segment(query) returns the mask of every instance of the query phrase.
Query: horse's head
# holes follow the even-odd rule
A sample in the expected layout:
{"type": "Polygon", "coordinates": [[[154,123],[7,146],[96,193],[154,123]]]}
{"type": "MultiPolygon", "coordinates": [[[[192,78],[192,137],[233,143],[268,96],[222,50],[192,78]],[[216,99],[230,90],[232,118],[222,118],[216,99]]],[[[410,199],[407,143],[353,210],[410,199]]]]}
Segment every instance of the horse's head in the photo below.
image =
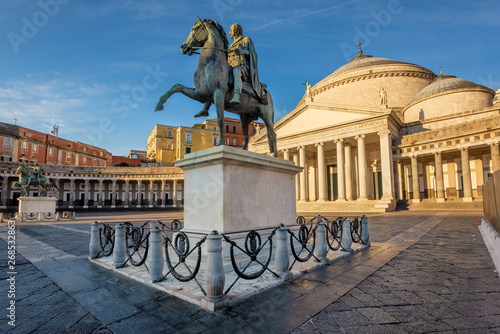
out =
{"type": "Polygon", "coordinates": [[[20,175],[24,175],[28,174],[26,167],[23,165],[19,165],[19,166],[15,172],[15,174],[20,175]]]}
{"type": "Polygon", "coordinates": [[[193,26],[191,30],[189,35],[186,40],[181,46],[181,51],[183,54],[187,54],[191,56],[195,50],[193,48],[199,47],[204,45],[208,38],[207,28],[204,23],[199,17],[197,17],[198,21],[193,26]]]}
{"type": "Polygon", "coordinates": [[[226,35],[222,27],[215,21],[210,20],[206,19],[202,21],[199,17],[197,17],[198,21],[194,24],[191,30],[189,35],[186,40],[181,46],[181,51],[183,54],[187,54],[191,56],[194,52],[195,48],[204,46],[207,41],[214,31],[219,37],[214,39],[214,43],[216,47],[227,49],[228,43],[226,35]]]}

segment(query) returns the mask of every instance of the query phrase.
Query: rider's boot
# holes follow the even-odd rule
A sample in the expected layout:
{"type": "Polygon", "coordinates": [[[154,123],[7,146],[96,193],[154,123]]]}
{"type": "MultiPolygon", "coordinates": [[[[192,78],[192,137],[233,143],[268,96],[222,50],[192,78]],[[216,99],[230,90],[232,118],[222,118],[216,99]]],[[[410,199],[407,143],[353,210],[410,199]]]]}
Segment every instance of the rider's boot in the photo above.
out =
{"type": "Polygon", "coordinates": [[[230,103],[239,104],[242,102],[240,101],[241,95],[241,90],[239,89],[234,89],[233,92],[233,96],[231,100],[230,99],[230,103]]]}

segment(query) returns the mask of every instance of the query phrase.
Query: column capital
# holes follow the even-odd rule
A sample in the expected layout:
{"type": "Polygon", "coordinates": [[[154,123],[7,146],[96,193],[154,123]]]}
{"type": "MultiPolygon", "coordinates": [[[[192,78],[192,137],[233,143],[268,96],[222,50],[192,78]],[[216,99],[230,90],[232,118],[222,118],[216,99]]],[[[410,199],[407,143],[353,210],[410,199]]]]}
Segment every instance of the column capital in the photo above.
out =
{"type": "Polygon", "coordinates": [[[383,129],[385,130],[381,130],[377,132],[377,135],[382,136],[386,135],[390,135],[391,133],[392,132],[388,129],[383,129]]]}
{"type": "Polygon", "coordinates": [[[302,146],[298,146],[297,149],[302,150],[306,149],[305,148],[305,146],[301,145],[302,146]]]}
{"type": "Polygon", "coordinates": [[[344,139],[342,138],[338,138],[333,140],[335,144],[336,143],[343,143],[344,141],[344,139]]]}
{"type": "Polygon", "coordinates": [[[284,153],[287,152],[288,152],[291,150],[287,148],[285,149],[280,150],[284,153]]]}
{"type": "Polygon", "coordinates": [[[461,151],[465,151],[468,150],[469,147],[468,146],[465,146],[457,148],[461,151]]]}
{"type": "Polygon", "coordinates": [[[324,146],[324,142],[319,142],[314,144],[315,146],[316,147],[320,147],[318,146],[323,147],[324,146]]]}
{"type": "Polygon", "coordinates": [[[356,140],[361,140],[366,138],[366,135],[362,134],[360,135],[358,135],[354,137],[356,140]]]}

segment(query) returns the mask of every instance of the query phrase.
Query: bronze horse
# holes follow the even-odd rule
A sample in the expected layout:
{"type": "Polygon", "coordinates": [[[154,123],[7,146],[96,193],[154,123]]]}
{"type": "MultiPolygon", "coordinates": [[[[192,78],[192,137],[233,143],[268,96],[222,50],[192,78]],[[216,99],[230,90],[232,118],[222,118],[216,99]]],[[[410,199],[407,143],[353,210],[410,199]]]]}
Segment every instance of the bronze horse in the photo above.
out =
{"type": "Polygon", "coordinates": [[[14,189],[18,189],[17,187],[23,190],[24,195],[27,195],[29,186],[32,185],[41,187],[43,191],[54,191],[54,189],[58,190],[57,186],[52,179],[40,175],[37,181],[30,175],[30,171],[28,167],[22,164],[17,168],[15,174],[19,174],[19,181],[14,182],[12,188],[14,189]]]}
{"type": "MultiPolygon", "coordinates": [[[[204,109],[196,116],[207,115],[210,104],[214,104],[217,112],[217,120],[220,133],[219,145],[224,145],[224,110],[240,115],[241,124],[244,136],[243,149],[247,150],[249,138],[248,129],[251,122],[260,118],[264,121],[267,131],[270,153],[277,157],[276,135],[273,128],[274,122],[274,110],[271,94],[267,91],[267,104],[263,104],[258,98],[248,94],[242,94],[240,104],[229,103],[232,95],[232,72],[227,60],[228,42],[224,29],[215,21],[207,19],[202,21],[198,17],[198,21],[194,24],[188,37],[181,47],[182,54],[192,55],[196,49],[201,49],[197,69],[194,74],[194,82],[195,88],[190,88],[180,84],[173,85],[165,94],[161,96],[156,106],[155,111],[163,110],[163,104],[175,93],[179,92],[192,99],[204,103],[204,109]]],[[[244,83],[244,91],[254,91],[248,83],[244,83]]]]}

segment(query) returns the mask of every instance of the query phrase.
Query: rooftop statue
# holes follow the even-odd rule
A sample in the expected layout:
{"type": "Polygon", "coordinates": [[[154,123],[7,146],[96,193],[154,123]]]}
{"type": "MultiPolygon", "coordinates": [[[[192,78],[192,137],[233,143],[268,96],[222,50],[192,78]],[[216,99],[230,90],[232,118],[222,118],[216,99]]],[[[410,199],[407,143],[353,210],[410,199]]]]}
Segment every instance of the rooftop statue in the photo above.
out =
{"type": "Polygon", "coordinates": [[[22,195],[25,196],[28,194],[28,190],[30,185],[41,187],[43,191],[51,191],[58,190],[53,179],[48,178],[41,175],[41,171],[37,163],[32,166],[25,164],[21,163],[17,169],[15,173],[19,175],[19,181],[13,182],[13,189],[22,189],[22,195]]]}
{"type": "Polygon", "coordinates": [[[249,139],[248,129],[251,122],[261,118],[266,125],[270,152],[277,156],[276,135],[273,128],[274,122],[274,111],[272,98],[265,84],[259,83],[257,67],[257,54],[250,38],[243,36],[241,26],[234,23],[230,30],[230,36],[235,40],[228,49],[228,41],[224,29],[215,21],[207,19],[202,21],[198,18],[185,42],[181,46],[181,53],[191,55],[201,50],[198,62],[198,67],[194,74],[194,82],[195,88],[190,88],[180,84],[173,85],[165,94],[161,96],[156,106],[155,111],[163,110],[163,104],[175,93],[179,92],[194,100],[204,103],[203,109],[194,117],[209,116],[208,110],[213,103],[217,112],[217,118],[220,135],[218,145],[224,145],[224,128],[223,124],[224,110],[239,114],[244,136],[243,149],[247,150],[249,139]]]}

